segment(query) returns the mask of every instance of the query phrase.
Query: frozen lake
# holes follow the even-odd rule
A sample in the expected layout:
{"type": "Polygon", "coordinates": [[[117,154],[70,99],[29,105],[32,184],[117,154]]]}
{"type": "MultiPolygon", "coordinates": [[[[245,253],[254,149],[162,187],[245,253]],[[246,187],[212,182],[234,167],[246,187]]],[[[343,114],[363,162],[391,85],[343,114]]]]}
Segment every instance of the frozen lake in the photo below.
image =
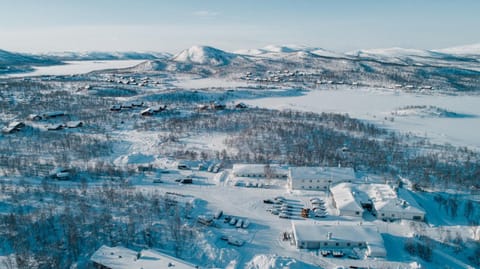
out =
{"type": "Polygon", "coordinates": [[[426,95],[391,91],[382,89],[378,90],[366,89],[338,89],[336,90],[317,90],[309,91],[305,95],[293,97],[277,97],[248,100],[243,101],[253,106],[278,109],[291,109],[321,113],[322,112],[347,113],[352,117],[370,121],[380,126],[404,132],[410,132],[422,137],[426,137],[437,143],[448,143],[458,146],[466,146],[471,148],[480,149],[480,141],[479,137],[480,127],[480,96],[468,95],[451,96],[447,95],[426,95]],[[435,106],[455,113],[468,115],[468,117],[442,117],[413,115],[405,116],[392,116],[392,111],[399,108],[413,105],[424,106],[435,106]],[[389,120],[393,117],[393,121],[389,120]]]}
{"type": "Polygon", "coordinates": [[[28,77],[32,76],[53,75],[68,75],[83,74],[98,70],[112,69],[125,68],[134,66],[145,61],[143,60],[98,60],[94,61],[66,61],[64,65],[58,65],[46,66],[34,67],[34,71],[23,73],[18,73],[6,75],[8,77],[28,77]]]}

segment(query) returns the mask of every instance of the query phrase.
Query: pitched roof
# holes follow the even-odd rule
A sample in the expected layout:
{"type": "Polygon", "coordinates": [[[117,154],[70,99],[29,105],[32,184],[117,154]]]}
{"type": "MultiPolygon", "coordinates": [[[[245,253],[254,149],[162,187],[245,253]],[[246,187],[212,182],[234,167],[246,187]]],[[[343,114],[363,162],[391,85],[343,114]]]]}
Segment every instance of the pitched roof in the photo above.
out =
{"type": "MultiPolygon", "coordinates": [[[[265,164],[234,164],[233,167],[232,171],[234,175],[243,174],[264,174],[265,172],[265,164]]],[[[285,169],[277,165],[271,163],[270,168],[271,168],[273,173],[280,175],[287,175],[288,171],[285,169]]]]}
{"type": "Polygon", "coordinates": [[[367,225],[323,225],[305,222],[296,221],[292,221],[293,230],[296,240],[303,241],[343,241],[362,242],[379,245],[383,245],[383,240],[376,227],[367,225]],[[329,233],[331,235],[330,240],[328,237],[329,233]]]}
{"type": "Polygon", "coordinates": [[[392,187],[386,184],[364,184],[359,186],[359,188],[367,193],[370,197],[373,203],[376,210],[379,211],[397,212],[398,213],[407,212],[419,214],[425,214],[425,212],[407,191],[403,189],[399,189],[399,196],[397,193],[392,187]]]}
{"type": "Polygon", "coordinates": [[[364,212],[363,208],[359,205],[359,203],[354,195],[355,190],[353,188],[353,184],[349,183],[341,183],[337,185],[336,185],[330,189],[330,190],[334,197],[336,205],[339,210],[344,210],[355,211],[364,212]]]}
{"type": "Polygon", "coordinates": [[[356,179],[355,174],[353,168],[347,167],[290,167],[290,174],[293,180],[301,180],[306,179],[304,180],[317,179],[327,179],[332,178],[333,181],[353,181],[356,179]]]}
{"type": "Polygon", "coordinates": [[[191,264],[159,252],[152,250],[142,250],[139,257],[138,252],[122,247],[110,247],[103,245],[91,256],[90,260],[98,264],[100,264],[113,269],[148,269],[167,268],[172,267],[176,269],[189,269],[196,268],[195,265],[191,264]]]}

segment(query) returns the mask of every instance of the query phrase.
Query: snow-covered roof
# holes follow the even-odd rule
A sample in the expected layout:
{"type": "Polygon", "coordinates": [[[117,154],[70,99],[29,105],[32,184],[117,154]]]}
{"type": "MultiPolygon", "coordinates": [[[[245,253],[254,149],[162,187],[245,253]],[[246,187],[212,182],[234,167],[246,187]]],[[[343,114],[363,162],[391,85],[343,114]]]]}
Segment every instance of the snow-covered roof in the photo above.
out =
{"type": "Polygon", "coordinates": [[[290,173],[292,180],[304,180],[317,179],[332,179],[332,181],[354,181],[356,177],[353,168],[347,167],[290,167],[290,173]]]}
{"type": "Polygon", "coordinates": [[[330,189],[331,193],[332,193],[335,200],[336,207],[340,210],[358,211],[361,213],[364,211],[357,200],[354,194],[355,190],[352,183],[341,183],[336,185],[330,189]]]}
{"type": "Polygon", "coordinates": [[[399,189],[399,193],[402,197],[399,197],[394,189],[390,186],[386,184],[363,184],[359,185],[359,189],[364,191],[368,194],[372,201],[376,210],[379,211],[385,211],[394,213],[398,213],[407,212],[411,213],[424,215],[426,213],[411,196],[406,190],[399,189]]]}
{"type": "MultiPolygon", "coordinates": [[[[234,164],[233,167],[232,171],[234,175],[255,174],[264,174],[265,172],[265,164],[234,164]]],[[[285,169],[277,165],[271,163],[270,168],[271,168],[273,173],[279,175],[287,175],[288,171],[285,169]]]]}
{"type": "Polygon", "coordinates": [[[177,269],[187,269],[196,268],[195,265],[191,264],[159,252],[152,250],[142,250],[139,257],[138,252],[122,247],[110,247],[103,245],[90,258],[91,261],[109,268],[116,269],[148,269],[167,268],[171,267],[177,269]]]}
{"type": "Polygon", "coordinates": [[[378,247],[383,247],[383,239],[374,226],[364,225],[323,225],[305,222],[303,221],[292,221],[292,226],[294,234],[296,240],[301,241],[342,241],[361,242],[370,245],[374,245],[378,247]]]}

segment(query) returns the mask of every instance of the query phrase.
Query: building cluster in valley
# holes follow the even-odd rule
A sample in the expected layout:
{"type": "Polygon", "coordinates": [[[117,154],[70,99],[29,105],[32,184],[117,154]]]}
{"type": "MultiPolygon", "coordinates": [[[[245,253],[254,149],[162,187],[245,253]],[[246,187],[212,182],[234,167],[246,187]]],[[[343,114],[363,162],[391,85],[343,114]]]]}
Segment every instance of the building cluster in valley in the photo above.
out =
{"type": "MultiPolygon", "coordinates": [[[[365,182],[365,180],[358,179],[353,168],[347,167],[285,167],[277,165],[241,164],[235,164],[232,170],[232,176],[240,180],[263,180],[268,178],[285,182],[288,190],[291,194],[325,192],[332,207],[334,213],[338,216],[357,219],[360,224],[364,219],[373,217],[384,221],[404,220],[423,221],[426,213],[410,194],[407,190],[390,184],[365,182]]],[[[365,249],[366,256],[373,257],[386,257],[386,251],[383,245],[382,237],[374,225],[347,225],[343,224],[335,225],[326,225],[316,222],[309,222],[294,220],[296,216],[291,215],[292,210],[283,205],[270,211],[278,213],[282,218],[292,218],[292,239],[297,248],[302,249],[365,249]]],[[[311,207],[306,210],[316,210],[321,209],[325,210],[323,201],[318,202],[319,198],[311,198],[311,207]]],[[[307,214],[302,210],[301,214],[303,218],[310,216],[317,216],[324,217],[325,215],[307,214]]],[[[267,203],[276,203],[281,198],[277,197],[275,199],[263,201],[267,203]]]]}
{"type": "MultiPolygon", "coordinates": [[[[201,165],[194,166],[193,162],[178,161],[173,169],[187,173],[196,170],[225,177],[223,183],[234,187],[286,188],[286,197],[280,196],[263,200],[264,205],[272,207],[266,210],[279,217],[279,221],[290,221],[290,229],[284,235],[284,241],[288,241],[298,249],[315,250],[324,257],[331,256],[335,258],[346,256],[365,259],[383,259],[387,257],[387,252],[379,229],[373,220],[377,219],[386,222],[398,220],[421,221],[425,220],[425,212],[408,191],[395,184],[382,183],[378,180],[374,182],[359,177],[352,167],[308,167],[286,166],[274,164],[234,164],[231,170],[220,163],[213,163],[209,166],[201,165]],[[306,196],[311,197],[305,202],[301,200],[306,196]],[[244,181],[249,184],[237,184],[244,181]]],[[[148,250],[137,252],[119,247],[113,248],[103,246],[91,257],[91,261],[99,268],[150,268],[149,266],[160,266],[174,264],[175,268],[198,268],[185,262],[148,250]]],[[[234,246],[241,247],[249,242],[234,234],[245,235],[248,227],[252,226],[246,216],[242,217],[226,214],[220,211],[214,214],[202,214],[196,217],[197,223],[209,229],[216,229],[218,233],[222,234],[221,239],[234,246]]],[[[150,173],[156,169],[149,165],[147,169],[141,169],[150,173]]],[[[194,187],[197,181],[188,182],[194,187]]],[[[176,180],[176,184],[187,184],[176,180]]]]}

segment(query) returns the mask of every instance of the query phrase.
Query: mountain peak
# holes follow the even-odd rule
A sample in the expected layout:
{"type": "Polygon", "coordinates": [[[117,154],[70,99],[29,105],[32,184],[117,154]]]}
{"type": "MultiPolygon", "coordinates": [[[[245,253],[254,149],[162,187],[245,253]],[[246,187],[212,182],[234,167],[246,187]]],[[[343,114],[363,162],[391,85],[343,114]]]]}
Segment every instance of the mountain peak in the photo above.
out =
{"type": "Polygon", "coordinates": [[[172,60],[177,62],[181,62],[199,64],[222,65],[228,65],[232,59],[236,57],[236,55],[210,46],[205,46],[195,45],[188,49],[184,50],[173,57],[172,60]]]}

